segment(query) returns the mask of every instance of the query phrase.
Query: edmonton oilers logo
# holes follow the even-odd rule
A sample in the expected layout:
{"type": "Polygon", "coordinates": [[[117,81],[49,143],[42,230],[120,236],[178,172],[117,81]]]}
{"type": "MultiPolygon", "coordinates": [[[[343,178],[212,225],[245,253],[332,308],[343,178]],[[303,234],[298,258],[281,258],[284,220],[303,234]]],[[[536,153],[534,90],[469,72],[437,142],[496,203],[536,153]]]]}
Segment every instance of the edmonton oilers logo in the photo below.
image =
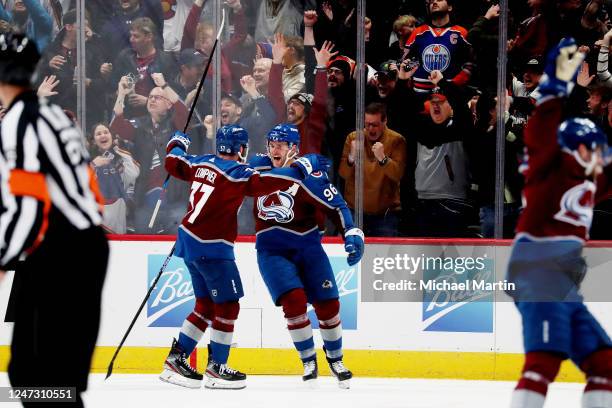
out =
{"type": "Polygon", "coordinates": [[[422,54],[423,68],[428,72],[438,70],[442,72],[446,70],[450,63],[450,53],[447,47],[441,44],[431,44],[425,48],[422,54]]]}
{"type": "Polygon", "coordinates": [[[294,204],[294,198],[289,194],[283,191],[278,191],[278,192],[265,196],[257,198],[258,217],[263,220],[274,220],[280,223],[287,223],[293,220],[294,216],[293,208],[294,204]]]}

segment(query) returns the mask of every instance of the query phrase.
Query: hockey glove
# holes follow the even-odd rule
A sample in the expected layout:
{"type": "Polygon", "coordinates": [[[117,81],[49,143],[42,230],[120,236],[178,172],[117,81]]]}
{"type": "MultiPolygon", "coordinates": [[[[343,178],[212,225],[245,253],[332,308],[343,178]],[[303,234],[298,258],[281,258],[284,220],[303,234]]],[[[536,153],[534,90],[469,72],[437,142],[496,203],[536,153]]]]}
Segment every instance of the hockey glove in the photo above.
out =
{"type": "Polygon", "coordinates": [[[320,171],[323,172],[327,172],[331,164],[329,159],[321,155],[315,154],[307,154],[295,160],[292,166],[298,168],[301,172],[304,178],[308,177],[312,173],[320,171]]]}
{"type": "Polygon", "coordinates": [[[364,236],[363,232],[358,228],[352,228],[345,233],[345,251],[349,254],[347,260],[349,266],[352,266],[358,263],[361,259],[363,255],[364,249],[364,236]]]}
{"type": "Polygon", "coordinates": [[[541,76],[538,89],[540,94],[537,101],[538,104],[552,97],[567,97],[571,92],[574,86],[578,74],[578,70],[584,60],[586,55],[581,52],[577,52],[577,46],[574,38],[563,38],[559,44],[548,53],[544,74],[541,76]]]}
{"type": "Polygon", "coordinates": [[[186,133],[176,130],[170,139],[167,144],[166,151],[168,154],[174,147],[178,147],[187,152],[192,140],[190,138],[186,133]]]}

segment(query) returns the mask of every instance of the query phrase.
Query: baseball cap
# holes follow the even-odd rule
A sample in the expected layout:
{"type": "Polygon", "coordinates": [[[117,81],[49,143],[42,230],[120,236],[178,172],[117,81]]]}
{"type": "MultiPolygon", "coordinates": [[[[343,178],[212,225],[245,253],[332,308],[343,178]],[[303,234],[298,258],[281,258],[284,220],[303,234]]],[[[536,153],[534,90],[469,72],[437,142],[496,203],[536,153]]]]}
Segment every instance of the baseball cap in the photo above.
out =
{"type": "Polygon", "coordinates": [[[313,96],[314,95],[303,92],[295,94],[288,99],[290,100],[297,100],[304,105],[305,109],[308,110],[310,109],[312,105],[313,96]]]}
{"type": "Polygon", "coordinates": [[[235,95],[231,93],[224,92],[221,96],[220,100],[227,99],[231,101],[231,102],[240,107],[242,107],[242,103],[240,99],[235,95]]]}
{"type": "Polygon", "coordinates": [[[525,68],[524,66],[525,71],[529,70],[530,71],[538,72],[542,73],[544,70],[542,59],[540,56],[535,56],[530,58],[529,58],[525,64],[525,68]]]}
{"type": "Polygon", "coordinates": [[[396,63],[396,61],[392,60],[388,60],[390,61],[386,61],[381,64],[379,69],[376,73],[377,78],[378,77],[382,76],[387,78],[391,80],[395,80],[397,76],[397,71],[391,69],[391,65],[396,63]]]}
{"type": "Polygon", "coordinates": [[[179,55],[178,61],[179,65],[190,65],[192,66],[203,65],[206,59],[204,55],[192,48],[188,48],[182,50],[179,55]]]}

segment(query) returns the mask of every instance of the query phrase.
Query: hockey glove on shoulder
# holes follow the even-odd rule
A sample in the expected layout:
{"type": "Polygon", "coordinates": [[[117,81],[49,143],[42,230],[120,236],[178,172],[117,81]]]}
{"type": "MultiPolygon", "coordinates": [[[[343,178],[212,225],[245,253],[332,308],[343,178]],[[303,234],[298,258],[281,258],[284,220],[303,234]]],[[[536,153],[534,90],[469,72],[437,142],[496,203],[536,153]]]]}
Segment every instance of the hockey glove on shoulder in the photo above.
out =
{"type": "Polygon", "coordinates": [[[349,266],[352,266],[358,263],[361,259],[363,255],[364,249],[364,236],[363,231],[358,228],[352,228],[345,233],[345,251],[349,254],[347,260],[349,266]]]}
{"type": "Polygon", "coordinates": [[[315,154],[307,154],[295,160],[292,166],[298,168],[302,174],[304,178],[308,177],[312,173],[320,171],[323,172],[327,172],[330,167],[331,163],[329,159],[321,155],[315,154]]]}
{"type": "Polygon", "coordinates": [[[174,147],[178,147],[187,152],[192,140],[190,138],[186,133],[176,130],[170,139],[167,144],[166,151],[168,154],[174,147]]]}

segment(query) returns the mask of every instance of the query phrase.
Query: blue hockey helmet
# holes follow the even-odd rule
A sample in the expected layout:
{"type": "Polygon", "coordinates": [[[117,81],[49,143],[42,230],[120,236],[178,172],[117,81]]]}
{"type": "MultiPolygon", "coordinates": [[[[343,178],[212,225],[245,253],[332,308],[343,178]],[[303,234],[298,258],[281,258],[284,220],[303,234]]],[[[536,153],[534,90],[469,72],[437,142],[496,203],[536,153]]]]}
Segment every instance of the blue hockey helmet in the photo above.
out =
{"type": "Polygon", "coordinates": [[[277,125],[272,129],[268,133],[266,137],[268,141],[284,142],[288,143],[289,148],[295,146],[299,147],[300,139],[299,130],[295,125],[288,123],[282,123],[277,125]]]}
{"type": "Polygon", "coordinates": [[[582,144],[587,148],[592,151],[599,147],[601,148],[601,153],[603,160],[608,161],[610,152],[608,146],[606,133],[591,120],[586,118],[572,118],[562,122],[558,129],[558,142],[561,148],[567,152],[573,155],[577,162],[586,169],[587,175],[591,174],[596,164],[596,156],[594,156],[590,162],[585,162],[580,156],[577,151],[579,146],[582,144]]]}
{"type": "Polygon", "coordinates": [[[605,151],[607,148],[607,136],[592,120],[585,118],[573,118],[563,121],[558,129],[558,142],[561,148],[573,151],[577,150],[580,144],[584,144],[588,149],[593,150],[599,146],[605,151]]]}
{"type": "Polygon", "coordinates": [[[235,125],[226,125],[218,129],[216,136],[216,149],[218,153],[229,154],[231,155],[240,153],[240,147],[243,146],[248,149],[248,134],[246,130],[240,126],[233,124],[235,125]]]}

